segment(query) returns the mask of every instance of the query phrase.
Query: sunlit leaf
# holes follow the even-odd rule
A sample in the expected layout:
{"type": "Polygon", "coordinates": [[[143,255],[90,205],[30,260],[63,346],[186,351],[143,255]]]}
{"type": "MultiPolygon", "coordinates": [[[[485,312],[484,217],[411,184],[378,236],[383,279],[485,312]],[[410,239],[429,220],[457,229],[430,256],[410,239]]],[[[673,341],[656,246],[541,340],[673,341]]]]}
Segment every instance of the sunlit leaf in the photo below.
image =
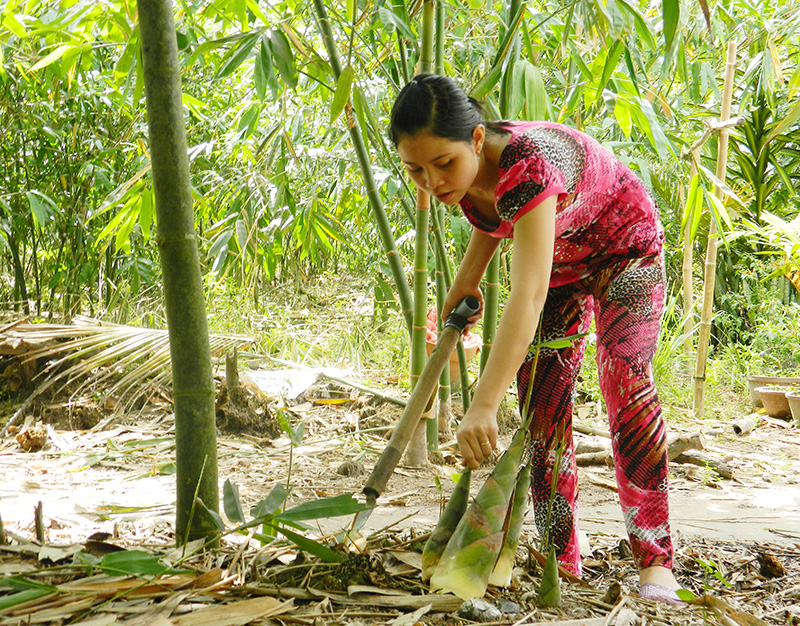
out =
{"type": "Polygon", "coordinates": [[[671,52],[680,17],[680,0],[662,0],[663,24],[665,43],[665,48],[667,52],[671,52]]]}
{"type": "Polygon", "coordinates": [[[8,12],[4,12],[1,23],[3,27],[8,29],[21,39],[25,39],[27,36],[27,32],[20,22],[19,22],[10,11],[8,12]]]}
{"type": "Polygon", "coordinates": [[[330,123],[334,123],[344,109],[350,97],[351,89],[354,77],[354,69],[349,65],[343,68],[337,81],[335,90],[331,106],[330,123]]]}
{"type": "MultiPolygon", "coordinates": [[[[29,70],[33,72],[36,71],[51,64],[60,59],[69,51],[75,48],[75,46],[67,44],[65,44],[58,47],[36,63],[29,70]]],[[[80,46],[77,46],[78,50],[80,50],[80,46]]]]}
{"type": "Polygon", "coordinates": [[[601,97],[603,91],[618,63],[621,56],[625,49],[625,44],[620,40],[616,40],[608,52],[597,88],[596,102],[601,97]]]}
{"type": "Polygon", "coordinates": [[[274,516],[275,521],[300,521],[327,518],[354,514],[366,509],[368,505],[360,502],[350,493],[302,503],[286,510],[274,516]]]}

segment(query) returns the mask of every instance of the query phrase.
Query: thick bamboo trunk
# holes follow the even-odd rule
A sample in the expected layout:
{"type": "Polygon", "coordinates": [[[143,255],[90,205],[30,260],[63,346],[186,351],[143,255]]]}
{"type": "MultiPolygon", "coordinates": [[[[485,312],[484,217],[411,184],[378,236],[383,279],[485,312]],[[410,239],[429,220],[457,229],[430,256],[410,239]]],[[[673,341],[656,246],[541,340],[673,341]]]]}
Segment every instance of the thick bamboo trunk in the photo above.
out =
{"type": "MultiPolygon", "coordinates": [[[[718,240],[718,233],[713,218],[710,222],[704,270],[704,290],[698,341],[693,402],[694,415],[698,418],[703,418],[707,358],[710,338],[711,321],[713,306],[718,240]]],[[[736,63],[736,42],[729,42],[727,51],[726,70],[722,104],[720,116],[720,123],[729,120],[736,63]]],[[[722,128],[719,133],[718,153],[716,175],[719,180],[724,183],[726,175],[729,128],[722,128]]],[[[721,201],[722,190],[717,186],[714,193],[721,201]]]]}
{"type": "Polygon", "coordinates": [[[200,537],[211,538],[218,532],[212,518],[194,501],[197,496],[209,510],[218,511],[216,432],[213,383],[205,304],[195,232],[176,36],[172,3],[168,0],[140,0],[138,4],[154,192],[158,226],[157,241],[164,282],[164,295],[170,342],[175,412],[177,500],[176,507],[176,536],[178,543],[200,537]]]}

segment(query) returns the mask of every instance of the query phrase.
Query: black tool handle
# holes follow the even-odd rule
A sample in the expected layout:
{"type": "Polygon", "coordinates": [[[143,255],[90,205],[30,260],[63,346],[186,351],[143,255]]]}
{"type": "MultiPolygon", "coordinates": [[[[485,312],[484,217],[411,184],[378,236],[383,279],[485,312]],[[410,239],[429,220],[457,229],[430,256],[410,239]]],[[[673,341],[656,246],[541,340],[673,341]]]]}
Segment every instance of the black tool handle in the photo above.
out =
{"type": "Polygon", "coordinates": [[[444,325],[445,328],[449,327],[456,328],[461,334],[468,322],[468,319],[479,312],[481,307],[480,302],[476,296],[465,296],[459,303],[450,313],[447,318],[444,325]]]}

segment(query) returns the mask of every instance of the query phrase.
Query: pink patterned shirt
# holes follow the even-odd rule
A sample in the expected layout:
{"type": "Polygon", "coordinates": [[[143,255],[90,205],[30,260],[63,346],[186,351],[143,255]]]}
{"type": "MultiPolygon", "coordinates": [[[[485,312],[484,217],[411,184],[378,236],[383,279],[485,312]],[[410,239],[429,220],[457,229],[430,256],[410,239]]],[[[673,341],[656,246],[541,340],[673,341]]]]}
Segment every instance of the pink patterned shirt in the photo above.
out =
{"type": "Polygon", "coordinates": [[[586,278],[611,257],[633,258],[660,254],[663,246],[663,232],[655,203],[641,182],[632,171],[591,137],[568,126],[549,122],[514,122],[504,124],[512,135],[499,160],[499,181],[495,189],[496,209],[501,221],[497,229],[485,223],[467,199],[462,200],[460,205],[468,221],[477,228],[497,238],[513,237],[514,222],[552,195],[558,195],[555,229],[555,242],[551,288],[586,278]]]}

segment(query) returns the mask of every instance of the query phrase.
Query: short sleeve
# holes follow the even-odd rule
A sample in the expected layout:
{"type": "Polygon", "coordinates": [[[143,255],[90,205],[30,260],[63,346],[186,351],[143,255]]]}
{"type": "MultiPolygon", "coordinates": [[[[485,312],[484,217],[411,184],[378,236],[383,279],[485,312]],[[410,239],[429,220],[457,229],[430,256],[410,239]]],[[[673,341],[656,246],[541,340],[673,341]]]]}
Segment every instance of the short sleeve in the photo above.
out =
{"type": "Polygon", "coordinates": [[[496,189],[497,205],[497,212],[502,221],[514,223],[526,213],[552,195],[559,195],[567,193],[564,173],[540,155],[534,154],[526,157],[513,164],[501,177],[496,189]]]}

